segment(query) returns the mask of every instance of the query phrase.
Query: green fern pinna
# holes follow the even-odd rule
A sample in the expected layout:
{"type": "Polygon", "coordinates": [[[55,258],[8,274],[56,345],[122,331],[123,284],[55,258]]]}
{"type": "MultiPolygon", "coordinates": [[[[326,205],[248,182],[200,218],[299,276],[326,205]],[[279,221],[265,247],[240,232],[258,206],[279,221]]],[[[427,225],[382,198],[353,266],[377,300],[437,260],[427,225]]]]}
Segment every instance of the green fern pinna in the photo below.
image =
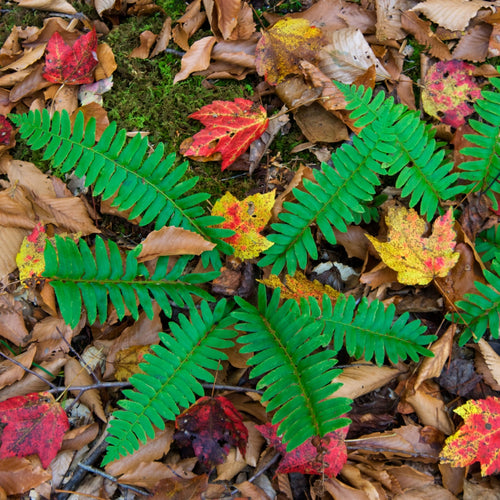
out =
{"type": "MultiPolygon", "coordinates": [[[[96,238],[93,253],[86,242],[56,237],[54,245],[48,244],[45,252],[46,268],[44,275],[54,288],[64,320],[75,326],[85,306],[89,323],[106,320],[108,298],[122,318],[127,310],[137,318],[139,305],[151,315],[153,299],[169,317],[174,305],[188,311],[169,325],[169,333],[159,332],[160,343],[140,366],[144,373],[130,377],[134,390],[126,390],[110,425],[105,464],[137,449],[144,441],[205,393],[200,382],[212,382],[221,360],[228,359],[222,350],[239,343],[241,353],[252,353],[250,377],[255,378],[279,431],[289,451],[313,436],[322,436],[347,424],[350,399],[334,397],[339,384],[331,383],[341,372],[336,366],[336,353],[342,348],[355,357],[382,364],[387,357],[392,362],[432,355],[426,346],[435,339],[419,321],[411,321],[407,313],[396,318],[395,307],[341,295],[334,304],[326,295],[321,305],[315,300],[282,300],[279,289],[269,295],[261,284],[256,305],[237,297],[233,304],[221,299],[211,308],[212,298],[201,285],[215,278],[214,272],[191,274],[185,272],[190,257],[182,257],[169,271],[167,258],[160,258],[153,273],[136,261],[141,245],[122,256],[115,243],[96,238]],[[195,307],[193,295],[202,301],[195,307]]],[[[329,243],[336,244],[333,228],[345,232],[348,225],[370,220],[374,198],[384,177],[392,176],[411,206],[416,206],[431,221],[443,202],[476,191],[486,191],[494,202],[500,190],[499,134],[500,130],[500,93],[485,90],[475,108],[481,120],[470,122],[477,134],[467,137],[475,146],[463,152],[478,159],[460,165],[461,171],[452,172],[452,163],[445,161],[448,152],[437,145],[433,131],[412,111],[379,93],[374,98],[371,90],[338,84],[358,125],[364,127],[358,136],[332,154],[333,166],[324,165],[314,173],[315,182],[304,180],[304,191],[294,189],[295,202],[286,202],[269,238],[274,244],[259,261],[260,266],[272,265],[276,274],[286,267],[289,274],[306,267],[309,258],[319,257],[310,227],[315,224],[329,243]]],[[[232,248],[223,240],[231,233],[216,226],[222,219],[204,214],[203,204],[210,196],[205,193],[189,194],[198,179],[183,180],[188,163],[175,167],[173,154],[164,158],[164,146],[160,144],[147,156],[148,140],[137,135],[127,143],[125,132],[112,123],[96,144],[93,119],[85,127],[82,114],[78,116],[72,129],[67,113],[50,115],[37,112],[10,116],[32,149],[46,148],[44,156],[63,172],[72,172],[106,199],[116,195],[113,204],[120,210],[132,209],[131,218],[142,216],[141,224],[154,222],[157,229],[168,223],[194,231],[218,245],[215,250],[201,255],[204,265],[211,261],[216,271],[220,266],[219,253],[232,253],[232,248]]],[[[478,339],[488,330],[498,338],[500,306],[500,266],[497,255],[499,235],[491,230],[478,236],[478,248],[492,264],[485,274],[487,285],[476,283],[477,292],[456,304],[462,312],[449,318],[466,324],[461,340],[478,339]]],[[[500,80],[493,78],[490,84],[500,90],[500,80]]]]}

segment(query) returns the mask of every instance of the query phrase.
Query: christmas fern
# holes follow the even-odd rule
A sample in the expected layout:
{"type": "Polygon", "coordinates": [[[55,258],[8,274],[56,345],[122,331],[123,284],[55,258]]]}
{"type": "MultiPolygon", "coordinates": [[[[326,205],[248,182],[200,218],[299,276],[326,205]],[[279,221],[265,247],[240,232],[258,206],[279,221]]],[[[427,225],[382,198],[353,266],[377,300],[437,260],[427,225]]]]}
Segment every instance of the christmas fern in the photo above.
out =
{"type": "Polygon", "coordinates": [[[200,313],[193,308],[189,318],[182,314],[179,315],[179,324],[170,322],[171,335],[162,332],[159,334],[162,345],[155,345],[150,348],[155,352],[144,356],[146,362],[139,365],[144,373],[135,374],[128,380],[136,390],[124,390],[123,394],[128,398],[117,403],[124,409],[113,412],[113,418],[109,427],[108,446],[103,464],[132,453],[139,448],[139,442],[146,442],[147,437],[154,438],[154,426],[160,429],[165,429],[164,419],[171,420],[180,413],[179,407],[187,407],[196,401],[197,397],[204,394],[204,389],[198,381],[213,382],[215,377],[209,370],[220,370],[220,360],[226,360],[228,356],[219,350],[235,345],[230,339],[235,335],[234,331],[227,328],[235,321],[228,313],[226,300],[220,300],[212,313],[206,301],[201,302],[200,313]]]}
{"type": "Polygon", "coordinates": [[[339,418],[350,410],[350,401],[346,398],[334,398],[334,393],[341,385],[330,383],[342,372],[333,368],[336,363],[333,351],[327,349],[315,351],[325,345],[325,337],[321,335],[322,325],[311,320],[311,315],[301,314],[297,303],[292,298],[279,308],[280,290],[276,288],[268,304],[266,297],[266,289],[261,284],[258,295],[258,307],[253,306],[239,297],[234,297],[240,308],[232,314],[238,320],[237,329],[247,333],[237,340],[245,345],[239,351],[243,353],[254,353],[248,364],[255,365],[250,374],[251,377],[261,377],[257,384],[257,388],[265,388],[261,401],[268,402],[266,411],[276,410],[272,418],[272,424],[279,424],[278,435],[283,434],[283,441],[287,443],[287,451],[292,450],[313,436],[322,436],[349,423],[349,419],[339,418]]]}
{"type": "Polygon", "coordinates": [[[497,91],[481,90],[482,99],[477,101],[474,105],[475,110],[483,121],[471,119],[468,123],[478,134],[466,134],[465,138],[476,146],[463,148],[460,154],[474,156],[476,160],[461,163],[459,167],[462,171],[460,175],[461,179],[472,181],[468,183],[466,192],[484,192],[492,201],[494,208],[498,209],[498,201],[495,195],[500,193],[500,143],[499,139],[500,129],[500,92],[500,78],[490,78],[489,81],[497,91]]]}
{"type": "Polygon", "coordinates": [[[119,319],[124,317],[127,309],[135,320],[139,315],[137,300],[149,317],[153,317],[152,299],[158,303],[167,316],[171,316],[172,310],[170,301],[180,307],[194,307],[192,294],[213,301],[209,293],[194,284],[210,281],[217,276],[217,272],[183,275],[189,257],[183,256],[175,264],[171,270],[167,272],[168,258],[162,257],[158,259],[154,273],[151,276],[145,265],[137,262],[137,257],[143,247],[140,245],[127,253],[124,268],[121,254],[115,242],[108,241],[109,255],[103,240],[97,236],[95,243],[95,258],[86,242],[80,238],[79,246],[70,238],[64,239],[55,235],[55,247],[48,241],[44,254],[45,268],[43,275],[54,289],[63,318],[72,328],[77,325],[81,316],[83,304],[86,308],[89,324],[94,324],[98,315],[101,322],[106,321],[108,310],[108,296],[115,308],[119,319]]]}
{"type": "Polygon", "coordinates": [[[277,274],[286,266],[289,274],[293,275],[298,267],[304,269],[307,263],[307,256],[317,259],[317,252],[310,226],[316,223],[328,242],[335,245],[336,241],[332,227],[345,233],[348,224],[359,223],[367,208],[365,204],[372,201],[375,193],[375,187],[381,183],[380,175],[398,175],[395,186],[402,189],[402,196],[410,196],[409,206],[420,204],[420,211],[431,221],[441,201],[450,199],[464,189],[454,185],[458,178],[458,173],[451,173],[453,163],[443,163],[444,151],[438,151],[433,132],[419,118],[417,113],[400,104],[395,104],[393,98],[385,99],[384,93],[380,92],[372,99],[372,91],[337,83],[349,103],[347,109],[352,110],[351,118],[357,118],[356,125],[364,127],[351,145],[345,145],[333,152],[332,157],[333,167],[322,162],[321,171],[314,171],[315,182],[306,179],[303,183],[305,190],[293,189],[296,202],[284,202],[284,211],[279,215],[280,221],[271,226],[276,233],[267,236],[274,244],[259,263],[260,267],[273,264],[272,272],[277,274]]]}
{"type": "Polygon", "coordinates": [[[127,143],[125,130],[116,131],[116,122],[112,122],[105,130],[96,144],[96,121],[92,117],[85,127],[83,113],[79,112],[73,125],[67,112],[54,113],[52,119],[46,109],[41,114],[38,110],[24,115],[10,115],[11,120],[20,128],[21,136],[33,150],[46,148],[43,159],[51,159],[62,174],[73,170],[76,177],[85,178],[85,186],[94,185],[93,194],[100,195],[105,200],[115,196],[112,205],[123,211],[131,208],[130,219],[141,217],[140,226],[154,222],[156,230],[167,224],[181,227],[196,232],[217,245],[218,249],[226,253],[232,253],[232,248],[221,239],[231,235],[232,231],[211,227],[221,222],[224,218],[204,215],[204,210],[200,204],[211,196],[205,193],[188,194],[196,184],[199,177],[183,179],[188,166],[187,161],[174,168],[175,154],[164,157],[164,146],[161,142],[149,155],[149,144],[147,138],[137,134],[127,143]]]}
{"type": "Polygon", "coordinates": [[[487,284],[475,281],[475,286],[479,294],[473,293],[464,295],[464,300],[457,301],[455,305],[459,308],[459,311],[451,315],[449,318],[465,326],[458,344],[463,345],[472,338],[477,343],[483,336],[488,328],[493,338],[499,338],[500,334],[500,259],[496,258],[492,264],[492,271],[485,270],[484,274],[487,284]]]}

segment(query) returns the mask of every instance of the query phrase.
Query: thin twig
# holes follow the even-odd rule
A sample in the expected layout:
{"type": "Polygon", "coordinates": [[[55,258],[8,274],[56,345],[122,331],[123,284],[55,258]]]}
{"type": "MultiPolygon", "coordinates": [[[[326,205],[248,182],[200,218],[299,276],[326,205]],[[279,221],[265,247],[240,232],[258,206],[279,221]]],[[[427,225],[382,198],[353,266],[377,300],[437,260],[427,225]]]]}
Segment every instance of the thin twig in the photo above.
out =
{"type": "MultiPolygon", "coordinates": [[[[248,482],[252,483],[253,482],[260,476],[265,472],[281,457],[281,453],[276,453],[261,469],[248,479],[248,482]]],[[[236,486],[231,491],[232,496],[236,495],[239,491],[236,486]]]]}
{"type": "Polygon", "coordinates": [[[29,368],[28,368],[21,363],[0,351],[0,355],[14,364],[20,367],[25,371],[35,376],[48,385],[53,389],[57,389],[57,386],[34,371],[29,368]]]}
{"type": "Polygon", "coordinates": [[[236,392],[255,392],[262,395],[264,392],[256,389],[237,386],[224,385],[214,384],[201,384],[205,389],[226,390],[228,390],[236,392]]]}
{"type": "Polygon", "coordinates": [[[46,392],[55,393],[59,393],[63,392],[67,390],[75,391],[79,391],[83,392],[89,390],[96,389],[98,390],[104,388],[113,388],[111,387],[124,388],[130,387],[133,385],[128,382],[98,382],[98,383],[86,386],[72,386],[68,388],[66,387],[56,387],[46,392]]]}

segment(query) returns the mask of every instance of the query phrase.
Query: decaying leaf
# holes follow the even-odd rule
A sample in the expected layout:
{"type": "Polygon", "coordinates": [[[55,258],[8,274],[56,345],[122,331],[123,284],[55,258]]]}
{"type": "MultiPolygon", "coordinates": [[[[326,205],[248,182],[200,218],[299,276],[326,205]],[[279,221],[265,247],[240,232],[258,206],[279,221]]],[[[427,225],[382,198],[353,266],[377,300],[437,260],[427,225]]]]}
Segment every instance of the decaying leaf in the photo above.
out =
{"type": "Polygon", "coordinates": [[[277,275],[271,275],[268,279],[256,280],[271,288],[281,288],[281,297],[284,299],[294,298],[299,303],[301,298],[314,297],[320,304],[322,303],[323,295],[326,294],[334,300],[339,297],[340,293],[328,285],[324,285],[317,280],[311,281],[302,272],[296,272],[294,276],[286,275],[284,284],[277,275]]]}
{"type": "Polygon", "coordinates": [[[475,108],[470,104],[481,97],[480,87],[472,75],[475,69],[473,65],[457,60],[441,61],[431,66],[428,71],[424,80],[422,98],[424,109],[428,114],[437,118],[446,124],[457,127],[465,123],[465,117],[473,113],[475,108]]]}
{"type": "Polygon", "coordinates": [[[47,44],[46,63],[44,68],[43,77],[50,82],[71,85],[85,84],[94,82],[93,72],[98,63],[97,52],[97,37],[95,29],[86,34],[81,36],[74,42],[73,46],[69,46],[58,32],[54,33],[47,44]]]}
{"type": "Polygon", "coordinates": [[[181,146],[181,151],[184,156],[200,158],[208,158],[219,152],[222,159],[222,171],[230,165],[242,154],[246,151],[252,142],[261,136],[266,129],[268,124],[267,112],[263,107],[243,98],[237,98],[233,101],[215,101],[203,107],[198,111],[188,116],[198,120],[206,127],[189,139],[183,142],[181,146]]]}
{"type": "Polygon", "coordinates": [[[387,242],[381,242],[368,234],[367,237],[372,243],[385,264],[398,272],[398,281],[403,284],[414,285],[425,285],[429,283],[436,277],[445,277],[458,260],[459,254],[454,252],[455,244],[455,233],[453,229],[453,217],[451,208],[443,215],[435,220],[432,233],[428,238],[420,236],[426,231],[426,223],[415,210],[411,209],[391,207],[386,218],[386,223],[389,229],[387,242]]]}
{"type": "Polygon", "coordinates": [[[126,381],[133,375],[137,373],[143,373],[139,367],[139,363],[145,362],[144,355],[148,353],[153,355],[153,352],[149,346],[145,345],[135,345],[119,351],[118,352],[114,363],[115,371],[114,375],[117,381],[126,381]]]}
{"type": "Polygon", "coordinates": [[[236,446],[244,456],[249,433],[243,422],[242,417],[230,401],[223,396],[211,397],[205,397],[201,398],[193,405],[176,418],[176,426],[177,432],[174,437],[180,446],[192,446],[195,453],[201,463],[208,467],[223,462],[225,457],[232,446],[236,446]]]}
{"type": "Polygon", "coordinates": [[[333,432],[329,433],[322,438],[311,438],[294,450],[290,452],[286,452],[286,446],[277,434],[277,429],[279,424],[271,425],[269,422],[264,425],[255,426],[268,441],[283,457],[277,469],[277,473],[287,473],[298,472],[304,474],[308,474],[325,475],[329,477],[337,476],[347,460],[347,452],[345,442],[345,438],[349,427],[345,427],[333,432]],[[323,455],[319,450],[324,451],[323,455]]]}
{"type": "Polygon", "coordinates": [[[288,75],[301,73],[299,66],[301,60],[316,62],[320,48],[326,43],[321,30],[313,26],[305,19],[286,18],[279,21],[263,34],[257,45],[256,52],[256,64],[257,72],[264,77],[269,84],[276,85],[285,80],[288,75]]]}
{"type": "Polygon", "coordinates": [[[60,449],[65,431],[69,429],[68,419],[60,404],[56,402],[51,394],[46,392],[42,392],[13,397],[0,403],[0,421],[2,425],[1,434],[0,459],[11,457],[24,457],[36,453],[40,458],[43,467],[47,468],[60,449]]]}
{"type": "Polygon", "coordinates": [[[481,472],[482,476],[498,473],[500,469],[500,397],[489,397],[481,400],[471,400],[454,410],[458,414],[464,419],[464,423],[458,431],[447,439],[440,458],[442,462],[449,463],[454,467],[465,467],[477,461],[481,463],[481,472]]]}
{"type": "Polygon", "coordinates": [[[226,218],[225,222],[220,225],[220,227],[231,229],[236,233],[232,236],[225,239],[235,250],[235,256],[242,259],[250,259],[256,257],[262,252],[273,245],[272,243],[263,236],[260,233],[267,224],[271,216],[271,211],[274,204],[275,190],[265,194],[257,194],[249,196],[241,201],[237,200],[232,194],[228,192],[220,199],[215,204],[212,210],[212,215],[218,215],[226,218]]]}

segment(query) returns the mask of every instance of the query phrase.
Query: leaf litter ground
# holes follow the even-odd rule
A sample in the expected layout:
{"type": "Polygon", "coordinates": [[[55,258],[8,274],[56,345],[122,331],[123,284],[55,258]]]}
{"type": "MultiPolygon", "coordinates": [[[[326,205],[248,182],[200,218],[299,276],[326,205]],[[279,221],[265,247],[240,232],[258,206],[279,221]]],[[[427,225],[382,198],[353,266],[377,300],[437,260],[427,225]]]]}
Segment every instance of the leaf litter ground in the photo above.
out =
{"type": "MultiPolygon", "coordinates": [[[[142,312],[136,322],[111,315],[104,324],[89,326],[84,315],[75,329],[66,326],[50,288],[26,267],[20,285],[16,256],[23,247],[22,262],[39,257],[26,246],[41,220],[48,237],[64,232],[89,236],[100,231],[126,249],[141,241],[145,233],[119,216],[111,204],[99,203],[88,194],[74,196],[84,187],[52,170],[43,176],[33,165],[4,115],[29,109],[81,111],[95,118],[100,134],[112,118],[135,133],[149,133],[182,149],[181,140],[196,140],[197,127],[189,118],[214,101],[251,100],[271,118],[285,103],[291,111],[293,130],[285,123],[263,133],[268,118],[261,113],[237,155],[221,147],[220,136],[207,138],[206,148],[184,153],[211,161],[218,145],[226,177],[220,175],[221,164],[192,162],[192,171],[203,176],[201,189],[215,196],[214,213],[223,213],[224,191],[231,191],[236,216],[251,223],[260,197],[277,190],[276,212],[258,215],[264,222],[248,232],[229,219],[239,239],[258,238],[257,253],[266,248],[266,224],[294,199],[291,187],[301,188],[323,161],[357,129],[345,111],[345,104],[326,83],[334,79],[390,92],[411,108],[419,107],[407,61],[415,47],[422,52],[421,65],[411,76],[424,80],[423,109],[442,140],[454,143],[456,152],[468,144],[466,119],[486,78],[497,75],[494,58],[500,54],[496,39],[495,6],[446,1],[443,9],[430,0],[409,11],[403,2],[395,13],[381,5],[321,0],[309,6],[281,5],[300,11],[282,20],[284,11],[221,1],[210,4],[219,15],[206,16],[201,2],[194,2],[170,21],[166,13],[176,6],[160,2],[131,3],[123,10],[96,2],[85,9],[88,19],[80,23],[56,16],[42,26],[38,2],[6,8],[31,18],[28,23],[18,22],[3,36],[0,57],[0,167],[3,175],[0,205],[1,237],[4,246],[0,316],[3,355],[0,394],[5,410],[17,412],[1,429],[0,487],[9,495],[26,494],[32,487],[46,499],[63,489],[111,499],[123,489],[98,473],[103,446],[97,446],[119,395],[118,372],[137,373],[150,345],[158,344],[158,332],[169,328],[158,307],[150,320],[142,312]],[[135,30],[128,53],[118,54],[117,31],[132,20],[135,30]],[[94,94],[83,85],[109,79],[106,92],[82,106],[80,94],[94,94]],[[121,88],[133,88],[150,70],[162,77],[153,85],[122,92],[122,101],[115,99],[121,88]],[[76,480],[75,469],[64,465],[68,458],[97,468],[76,480]],[[11,441],[12,435],[22,429],[27,408],[39,416],[28,421],[28,439],[11,441]],[[134,112],[147,93],[153,111],[134,112]],[[445,74],[447,90],[445,102],[435,72],[445,74]],[[158,115],[155,106],[159,100],[171,106],[158,115]],[[262,37],[254,28],[277,24],[262,37]],[[179,65],[178,56],[163,49],[186,50],[179,65]],[[62,395],[61,406],[46,390],[62,395]],[[184,80],[172,86],[177,70],[184,80]],[[64,386],[78,398],[74,400],[63,392],[64,386]],[[60,442],[67,427],[66,414],[72,427],[60,442]],[[251,185],[245,173],[253,172],[251,185]]],[[[313,497],[347,498],[354,487],[359,498],[477,498],[499,488],[495,479],[480,476],[499,472],[498,456],[491,453],[498,437],[492,429],[499,415],[500,363],[497,340],[487,337],[477,344],[458,346],[455,326],[441,327],[447,305],[474,291],[473,281],[484,282],[474,241],[479,233],[498,230],[498,216],[483,199],[472,201],[461,220],[461,232],[443,223],[426,234],[424,222],[414,222],[407,239],[397,223],[377,224],[351,226],[338,236],[338,246],[328,245],[318,231],[315,241],[319,258],[285,284],[292,298],[341,292],[395,304],[399,315],[408,311],[441,338],[429,347],[435,355],[417,366],[413,361],[377,367],[339,352],[344,368],[338,395],[354,399],[347,439],[340,433],[307,443],[307,448],[289,455],[273,433],[253,380],[248,380],[247,356],[231,349],[213,388],[230,404],[234,429],[229,437],[190,429],[193,446],[176,437],[170,424],[137,452],[106,467],[135,496],[143,488],[162,498],[208,497],[221,498],[237,493],[246,498],[313,497]],[[422,278],[398,279],[392,249],[411,242],[410,252],[426,282],[435,279],[436,286],[412,286],[422,278]],[[215,439],[223,451],[222,460],[206,460],[206,447],[215,439]],[[447,232],[444,252],[432,241],[447,232]],[[424,263],[447,260],[439,270],[424,263]],[[365,232],[379,251],[379,256],[370,245],[365,232]]],[[[211,291],[218,296],[253,298],[257,278],[271,287],[281,286],[281,280],[243,253],[227,260],[211,291]]],[[[406,217],[401,193],[380,187],[379,215],[406,217]]],[[[49,2],[48,10],[72,16],[76,9],[64,2],[49,2]]],[[[193,236],[180,235],[178,254],[198,245],[193,236]]],[[[148,251],[153,254],[172,238],[159,235],[148,251]]]]}

